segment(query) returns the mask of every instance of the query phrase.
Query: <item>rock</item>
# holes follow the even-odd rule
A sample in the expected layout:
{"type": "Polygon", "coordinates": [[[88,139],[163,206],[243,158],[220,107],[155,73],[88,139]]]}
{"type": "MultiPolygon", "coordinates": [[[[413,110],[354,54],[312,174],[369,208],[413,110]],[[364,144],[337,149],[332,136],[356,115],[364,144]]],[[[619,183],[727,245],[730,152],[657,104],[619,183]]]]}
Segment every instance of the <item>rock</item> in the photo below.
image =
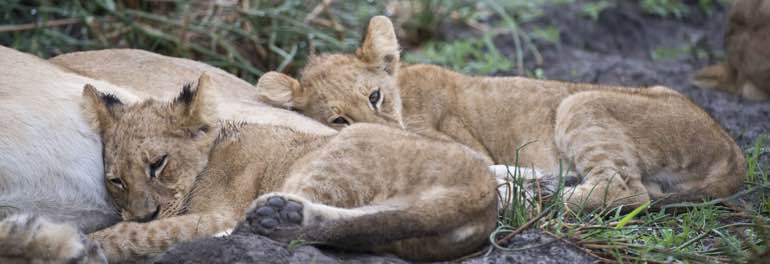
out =
{"type": "MultiPolygon", "coordinates": [[[[154,263],[170,264],[176,263],[306,263],[328,264],[335,263],[380,263],[399,264],[408,262],[393,256],[381,256],[363,253],[341,252],[331,249],[322,250],[313,246],[303,245],[289,250],[286,244],[278,243],[260,235],[239,233],[224,237],[207,238],[176,245],[155,259],[154,263]]],[[[515,237],[511,242],[512,251],[492,250],[485,254],[465,260],[461,263],[475,264],[479,263],[593,263],[596,259],[574,246],[537,230],[529,230],[515,237]]]]}

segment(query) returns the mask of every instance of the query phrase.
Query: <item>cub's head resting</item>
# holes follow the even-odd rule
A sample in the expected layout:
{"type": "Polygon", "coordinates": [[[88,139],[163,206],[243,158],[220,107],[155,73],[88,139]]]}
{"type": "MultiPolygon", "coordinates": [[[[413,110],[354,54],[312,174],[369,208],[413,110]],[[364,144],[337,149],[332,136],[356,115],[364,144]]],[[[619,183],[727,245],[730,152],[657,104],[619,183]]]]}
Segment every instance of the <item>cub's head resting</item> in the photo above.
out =
{"type": "Polygon", "coordinates": [[[397,77],[399,65],[399,47],[391,20],[383,16],[376,16],[370,20],[362,46],[353,54],[330,54],[311,57],[303,72],[299,81],[281,73],[269,72],[263,75],[256,86],[259,99],[269,104],[294,110],[338,129],[356,122],[381,123],[403,128],[403,121],[401,115],[401,100],[397,84],[397,77]]]}
{"type": "Polygon", "coordinates": [[[100,133],[103,144],[103,156],[106,184],[113,201],[120,210],[124,220],[143,222],[179,214],[183,209],[185,196],[192,189],[195,179],[205,168],[208,162],[208,155],[216,137],[217,125],[215,107],[205,96],[211,85],[208,77],[205,73],[198,79],[197,88],[193,89],[188,85],[184,87],[178,97],[171,102],[162,102],[151,99],[128,106],[112,95],[103,94],[90,85],[86,85],[83,91],[83,103],[84,113],[93,127],[100,133]]]}

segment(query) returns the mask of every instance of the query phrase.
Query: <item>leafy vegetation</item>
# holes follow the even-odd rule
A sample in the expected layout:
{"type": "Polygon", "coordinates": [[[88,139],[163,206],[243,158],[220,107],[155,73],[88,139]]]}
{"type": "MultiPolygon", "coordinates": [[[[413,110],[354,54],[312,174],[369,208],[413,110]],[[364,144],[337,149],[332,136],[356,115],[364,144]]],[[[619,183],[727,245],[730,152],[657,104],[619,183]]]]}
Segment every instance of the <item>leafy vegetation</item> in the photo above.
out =
{"type": "MultiPolygon", "coordinates": [[[[693,7],[688,6],[683,0],[640,0],[640,5],[643,11],[649,14],[665,17],[671,17],[680,18],[685,17],[688,13],[692,12],[693,7]]],[[[698,0],[697,8],[710,13],[716,5],[727,5],[733,0],[698,0]]]]}
{"type": "Polygon", "coordinates": [[[354,5],[345,5],[338,9],[332,9],[329,1],[307,1],[297,0],[275,1],[170,1],[97,0],[93,1],[44,1],[40,3],[18,0],[0,2],[0,17],[5,21],[12,21],[14,25],[5,25],[0,32],[0,43],[44,57],[48,57],[71,51],[119,47],[147,49],[164,54],[195,59],[220,67],[249,81],[255,81],[265,70],[293,71],[302,66],[305,58],[316,52],[350,50],[360,39],[360,26],[371,16],[382,12],[385,6],[375,3],[364,2],[354,5]]]}
{"type": "MultiPolygon", "coordinates": [[[[687,6],[679,0],[642,0],[640,3],[642,10],[648,13],[653,14],[664,17],[673,16],[679,18],[685,15],[689,10],[687,6]]],[[[700,2],[705,5],[704,1],[700,2]]]]}
{"type": "Polygon", "coordinates": [[[510,70],[512,66],[511,60],[500,53],[492,42],[491,37],[488,36],[478,40],[464,40],[449,42],[429,42],[417,52],[405,54],[405,61],[413,63],[428,62],[448,67],[461,72],[468,73],[489,74],[500,71],[510,70]]]}
{"type": "Polygon", "coordinates": [[[614,2],[607,0],[597,1],[589,2],[583,5],[582,11],[585,16],[589,17],[594,21],[598,20],[600,14],[603,11],[614,6],[614,2]]]}
{"type": "MultiPolygon", "coordinates": [[[[371,15],[388,14],[393,18],[400,40],[405,47],[426,47],[425,55],[413,56],[413,61],[442,63],[448,59],[440,59],[436,55],[466,46],[483,47],[488,51],[495,52],[494,44],[487,39],[465,43],[455,43],[448,46],[440,42],[436,33],[442,23],[455,23],[486,27],[492,15],[504,16],[504,25],[494,25],[490,28],[477,28],[483,31],[490,31],[490,38],[511,31],[518,44],[515,60],[520,74],[524,74],[523,53],[528,50],[540,57],[529,36],[518,29],[517,22],[532,20],[542,15],[541,6],[551,2],[563,2],[563,0],[511,1],[462,1],[420,0],[336,2],[330,0],[299,0],[203,1],[185,0],[163,1],[119,0],[99,0],[91,1],[69,0],[34,1],[10,0],[0,2],[0,18],[10,23],[0,26],[0,44],[47,58],[64,53],[84,50],[110,48],[140,48],[172,56],[191,58],[219,67],[253,83],[264,71],[273,70],[294,73],[303,65],[308,56],[319,52],[350,51],[358,44],[364,27],[371,15]],[[505,26],[508,31],[498,31],[505,26]]],[[[473,54],[468,57],[486,60],[465,68],[469,71],[479,70],[484,73],[508,69],[503,56],[473,54]]],[[[547,41],[558,41],[558,32],[551,27],[537,35],[547,41]]]]}

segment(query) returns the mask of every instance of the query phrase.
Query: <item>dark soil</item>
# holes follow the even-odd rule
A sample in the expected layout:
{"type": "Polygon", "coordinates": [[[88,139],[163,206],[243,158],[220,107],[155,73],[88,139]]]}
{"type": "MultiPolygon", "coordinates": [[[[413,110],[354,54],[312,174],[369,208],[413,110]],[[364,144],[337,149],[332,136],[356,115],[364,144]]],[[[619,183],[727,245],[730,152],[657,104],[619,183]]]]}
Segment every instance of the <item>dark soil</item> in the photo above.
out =
{"type": "MultiPolygon", "coordinates": [[[[202,239],[193,242],[178,244],[156,259],[155,263],[171,264],[176,263],[300,263],[316,263],[320,264],[343,263],[410,263],[393,256],[379,256],[368,254],[342,252],[330,250],[323,250],[310,246],[300,246],[289,250],[287,246],[258,235],[237,233],[227,237],[202,239]]],[[[520,248],[514,251],[495,251],[459,262],[468,264],[497,263],[592,263],[595,259],[583,251],[561,240],[536,230],[530,230],[523,233],[511,241],[511,248],[520,248]]]]}
{"type": "MultiPolygon", "coordinates": [[[[721,123],[744,149],[749,148],[760,134],[770,134],[770,102],[751,102],[723,92],[698,89],[690,83],[691,76],[701,67],[715,63],[722,55],[727,7],[720,6],[708,13],[698,9],[693,0],[691,12],[681,19],[667,18],[644,14],[635,1],[616,1],[617,5],[602,12],[597,21],[581,15],[580,4],[585,1],[578,0],[574,5],[546,7],[544,17],[522,25],[525,31],[549,25],[556,26],[561,32],[559,45],[536,41],[544,59],[543,65],[536,65],[531,55],[525,58],[527,69],[541,68],[548,79],[639,87],[654,85],[665,85],[688,96],[721,123]],[[685,50],[669,58],[654,59],[652,54],[660,48],[685,50]]],[[[404,263],[395,257],[345,253],[318,249],[310,246],[301,246],[290,251],[285,246],[259,236],[247,234],[239,234],[223,238],[211,238],[177,245],[158,259],[160,263],[361,263],[404,263]]],[[[531,230],[515,238],[510,248],[533,248],[511,251],[494,250],[490,253],[469,259],[463,263],[589,263],[596,259],[570,244],[535,230],[531,230]]],[[[496,41],[502,52],[507,55],[516,54],[510,36],[500,36],[496,41]]],[[[473,32],[449,28],[444,33],[446,39],[468,37],[473,32]]],[[[764,169],[770,164],[767,153],[763,159],[764,169]]],[[[515,75],[515,72],[502,72],[497,75],[515,75]]],[[[699,131],[690,131],[696,135],[699,131]]]]}

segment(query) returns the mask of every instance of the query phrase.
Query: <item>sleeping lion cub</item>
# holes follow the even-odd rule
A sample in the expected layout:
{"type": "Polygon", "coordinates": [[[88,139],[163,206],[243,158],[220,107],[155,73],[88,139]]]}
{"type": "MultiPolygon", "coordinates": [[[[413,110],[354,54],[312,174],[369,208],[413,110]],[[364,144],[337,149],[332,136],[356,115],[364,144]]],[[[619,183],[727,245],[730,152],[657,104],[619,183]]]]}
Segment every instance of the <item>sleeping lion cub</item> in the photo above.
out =
{"type": "Polygon", "coordinates": [[[567,191],[565,195],[567,206],[587,209],[616,205],[636,205],[652,199],[691,200],[729,195],[740,187],[745,168],[742,152],[729,135],[707,114],[677,92],[661,86],[645,89],[637,89],[536,80],[518,77],[479,77],[462,75],[433,65],[402,65],[399,61],[399,47],[389,18],[379,16],[371,19],[366,38],[355,54],[329,54],[311,58],[299,81],[280,73],[272,72],[265,74],[257,85],[259,99],[277,106],[289,108],[338,128],[361,122],[381,123],[404,128],[431,138],[459,142],[483,154],[496,164],[518,164],[524,167],[534,167],[552,190],[560,170],[560,160],[566,161],[564,167],[573,168],[581,182],[567,191]],[[523,146],[518,155],[516,149],[523,146]]]}
{"type": "MultiPolygon", "coordinates": [[[[173,102],[162,102],[150,99],[134,104],[125,104],[112,95],[103,94],[88,84],[83,91],[85,112],[103,139],[103,154],[107,188],[114,202],[121,212],[124,222],[88,235],[89,239],[100,243],[108,260],[112,263],[157,255],[175,243],[212,235],[235,227],[236,223],[246,217],[246,221],[237,227],[281,241],[301,239],[350,249],[392,253],[413,260],[448,260],[471,252],[484,244],[496,222],[496,198],[494,181],[483,160],[474,157],[474,153],[460,144],[446,144],[403,131],[372,124],[351,126],[334,135],[315,135],[280,126],[253,124],[222,123],[215,119],[214,105],[205,94],[211,89],[209,77],[205,74],[199,79],[196,90],[187,86],[173,102]]],[[[89,250],[88,246],[60,246],[66,259],[76,256],[74,249],[89,250]]],[[[9,227],[10,235],[19,234],[20,227],[9,227]]]]}

